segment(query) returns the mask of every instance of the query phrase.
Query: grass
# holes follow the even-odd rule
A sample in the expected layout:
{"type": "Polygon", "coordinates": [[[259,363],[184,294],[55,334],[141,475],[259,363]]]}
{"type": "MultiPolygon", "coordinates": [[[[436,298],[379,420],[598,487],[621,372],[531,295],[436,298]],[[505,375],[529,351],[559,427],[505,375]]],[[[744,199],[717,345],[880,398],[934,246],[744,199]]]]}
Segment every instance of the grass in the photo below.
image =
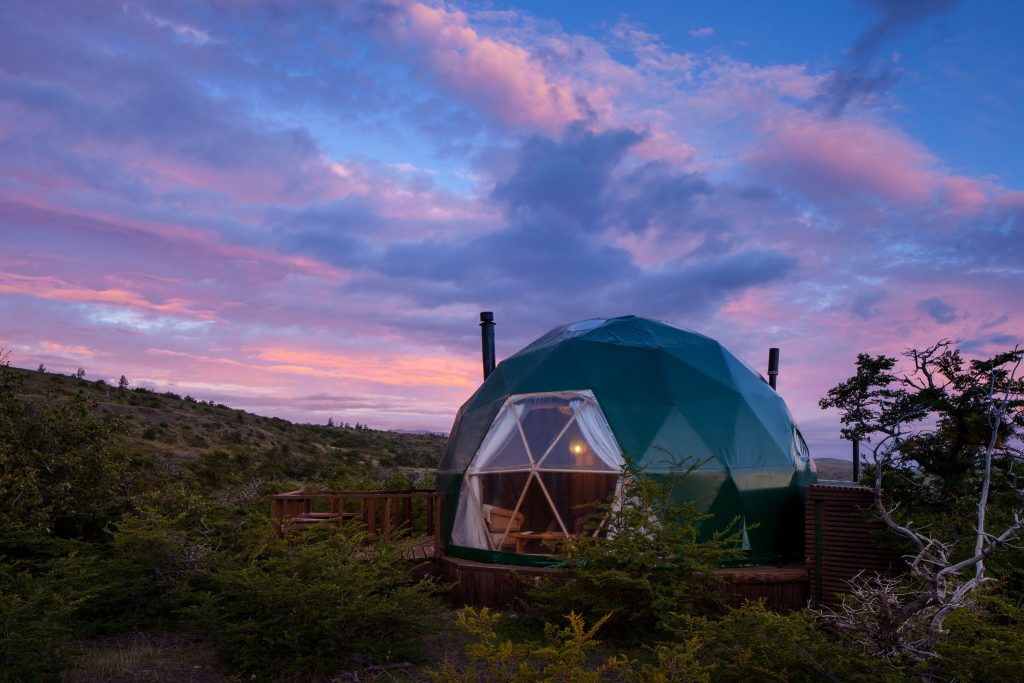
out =
{"type": "Polygon", "coordinates": [[[217,683],[237,680],[227,674],[217,661],[211,648],[196,640],[185,636],[134,632],[113,638],[80,642],[78,656],[74,667],[60,677],[64,683],[91,683],[97,681],[142,681],[160,683],[217,683]]]}
{"type": "MultiPolygon", "coordinates": [[[[148,633],[138,631],[116,637],[79,641],[75,665],[60,676],[61,683],[95,683],[99,681],[111,683],[143,682],[150,683],[238,683],[243,679],[231,674],[217,661],[212,648],[196,638],[185,635],[148,633]]],[[[330,681],[393,682],[424,682],[430,680],[428,673],[436,668],[446,654],[451,662],[465,664],[465,648],[470,639],[454,626],[454,611],[446,611],[441,615],[434,634],[428,637],[425,649],[436,656],[436,660],[415,663],[399,662],[388,664],[374,664],[356,657],[342,670],[335,672],[324,680],[330,681]]]]}

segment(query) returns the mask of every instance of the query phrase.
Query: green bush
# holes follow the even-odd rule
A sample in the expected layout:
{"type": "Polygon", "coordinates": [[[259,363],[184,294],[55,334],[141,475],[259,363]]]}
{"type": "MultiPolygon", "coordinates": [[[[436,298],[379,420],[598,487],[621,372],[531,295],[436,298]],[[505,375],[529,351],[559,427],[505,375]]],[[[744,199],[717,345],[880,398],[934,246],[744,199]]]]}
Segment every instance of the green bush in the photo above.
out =
{"type": "Polygon", "coordinates": [[[215,554],[226,545],[234,530],[227,520],[228,508],[217,505],[182,487],[170,487],[165,491],[142,496],[133,512],[124,515],[115,526],[109,543],[104,544],[102,557],[96,561],[88,599],[81,605],[76,614],[85,632],[110,634],[129,629],[173,626],[178,619],[179,611],[192,603],[194,585],[200,579],[209,575],[215,554]]]}
{"type": "Polygon", "coordinates": [[[827,634],[808,613],[777,614],[767,609],[762,602],[746,602],[740,607],[728,610],[722,617],[685,617],[676,629],[676,640],[686,642],[697,639],[700,644],[697,655],[703,664],[710,669],[714,681],[814,681],[829,680],[849,682],[899,681],[903,679],[902,673],[885,662],[871,658],[858,646],[844,639],[842,634],[827,634]]]}
{"type": "Polygon", "coordinates": [[[0,516],[5,515],[45,532],[68,538],[77,537],[95,538],[100,535],[105,524],[117,516],[127,503],[124,485],[128,460],[108,447],[123,430],[120,423],[112,418],[98,415],[96,404],[79,392],[70,398],[28,402],[17,394],[23,378],[0,366],[0,516]]]}
{"type": "Polygon", "coordinates": [[[59,671],[67,665],[71,651],[69,647],[70,628],[66,622],[71,605],[65,596],[54,590],[55,581],[50,575],[34,576],[11,566],[0,556],[0,679],[14,681],[55,680],[59,671]]]}
{"type": "Polygon", "coordinates": [[[903,671],[867,656],[850,642],[829,637],[808,615],[797,613],[782,615],[769,612],[762,603],[747,603],[719,617],[685,617],[670,640],[654,642],[633,653],[637,657],[598,655],[599,645],[595,634],[609,618],[605,617],[588,630],[582,617],[570,611],[566,628],[559,629],[546,623],[544,643],[499,638],[502,617],[485,610],[466,609],[459,613],[458,624],[471,638],[460,657],[446,657],[440,668],[431,674],[433,681],[456,682],[519,683],[529,681],[628,681],[632,683],[707,683],[711,681],[842,681],[851,683],[914,680],[921,671],[903,671]]]}
{"type": "Polygon", "coordinates": [[[950,634],[938,646],[939,659],[932,664],[932,672],[936,678],[961,681],[1024,681],[1024,608],[993,591],[981,595],[978,603],[972,607],[956,611],[945,621],[950,634]]]}
{"type": "Polygon", "coordinates": [[[607,620],[607,615],[588,629],[585,620],[578,614],[570,612],[565,618],[569,623],[561,629],[551,624],[544,624],[544,643],[518,643],[498,637],[496,629],[502,617],[485,609],[465,608],[458,613],[457,620],[459,626],[472,640],[466,648],[464,663],[458,664],[446,657],[438,670],[430,673],[431,680],[440,683],[531,683],[535,682],[596,683],[628,675],[630,663],[625,659],[613,656],[599,661],[592,661],[592,654],[599,644],[595,635],[607,620]]]}
{"type": "Polygon", "coordinates": [[[350,656],[358,655],[377,661],[418,658],[422,638],[436,622],[440,609],[438,585],[431,580],[413,581],[396,548],[385,542],[367,546],[365,536],[355,528],[311,530],[294,536],[290,543],[283,543],[269,535],[269,523],[254,529],[246,551],[233,556],[219,553],[211,574],[189,615],[217,646],[223,659],[237,670],[261,678],[313,676],[339,669],[350,656]]]}
{"type": "Polygon", "coordinates": [[[739,535],[734,532],[716,534],[710,539],[701,539],[697,528],[710,516],[700,511],[699,502],[675,496],[676,489],[702,462],[683,463],[671,458],[672,471],[669,476],[656,479],[646,476],[628,462],[623,471],[622,505],[617,509],[604,504],[591,525],[602,529],[599,535],[585,534],[569,548],[565,564],[572,569],[571,577],[547,579],[529,595],[530,611],[549,622],[573,610],[592,622],[612,614],[605,632],[616,639],[635,642],[648,642],[669,636],[679,615],[713,608],[721,603],[722,596],[715,588],[715,569],[721,560],[741,555],[739,535]]]}

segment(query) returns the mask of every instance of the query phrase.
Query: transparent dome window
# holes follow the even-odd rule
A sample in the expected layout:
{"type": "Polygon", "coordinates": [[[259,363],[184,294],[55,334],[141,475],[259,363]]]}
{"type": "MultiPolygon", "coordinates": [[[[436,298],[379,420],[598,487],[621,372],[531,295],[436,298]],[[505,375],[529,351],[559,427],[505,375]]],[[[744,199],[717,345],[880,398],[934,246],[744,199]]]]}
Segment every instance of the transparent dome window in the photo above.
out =
{"type": "Polygon", "coordinates": [[[507,398],[466,471],[451,541],[458,546],[532,554],[560,553],[566,541],[585,532],[586,522],[606,503],[614,500],[623,459],[617,442],[591,390],[518,395],[507,398]]]}
{"type": "Polygon", "coordinates": [[[794,425],[793,429],[792,456],[795,464],[798,469],[810,466],[811,471],[817,472],[816,465],[810,455],[809,449],[805,440],[798,428],[794,425]]]}

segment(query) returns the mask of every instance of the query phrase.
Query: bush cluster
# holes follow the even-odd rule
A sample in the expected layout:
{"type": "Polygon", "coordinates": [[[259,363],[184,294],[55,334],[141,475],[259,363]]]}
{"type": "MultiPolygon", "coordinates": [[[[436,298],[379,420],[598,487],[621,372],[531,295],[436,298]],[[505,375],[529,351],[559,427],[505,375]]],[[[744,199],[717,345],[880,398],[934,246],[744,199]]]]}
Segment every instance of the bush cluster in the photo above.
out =
{"type": "MultiPolygon", "coordinates": [[[[86,395],[32,397],[22,390],[22,378],[0,367],[0,680],[53,680],[73,662],[75,639],[149,629],[201,633],[216,646],[230,669],[259,680],[306,679],[336,671],[352,655],[369,662],[420,657],[425,635],[440,611],[438,584],[412,579],[406,562],[392,543],[369,543],[358,529],[333,529],[298,535],[285,542],[273,536],[267,493],[290,487],[288,482],[238,484],[235,475],[202,487],[174,482],[174,472],[151,460],[135,460],[121,445],[125,432],[122,422],[104,415],[86,395]]],[[[380,479],[362,472],[359,482],[337,481],[343,487],[380,479]]],[[[228,469],[233,458],[228,453],[216,467],[228,469]]]]}
{"type": "Polygon", "coordinates": [[[577,682],[626,681],[638,683],[688,683],[764,681],[837,681],[864,682],[913,680],[919,672],[899,670],[882,661],[869,659],[851,643],[822,632],[808,615],[797,613],[782,615],[767,610],[762,603],[749,602],[718,616],[686,617],[675,627],[672,637],[663,640],[647,636],[644,646],[616,652],[607,650],[596,637],[611,615],[607,615],[587,628],[584,618],[570,611],[562,628],[546,623],[543,641],[516,641],[498,636],[503,618],[486,610],[465,609],[459,614],[458,623],[471,639],[459,661],[447,658],[432,674],[433,681],[456,682],[519,683],[529,681],[570,681],[577,682]]]}
{"type": "Polygon", "coordinates": [[[220,566],[209,575],[188,614],[235,670],[259,677],[327,674],[338,669],[353,654],[375,661],[422,659],[421,642],[440,613],[439,588],[431,579],[413,580],[396,547],[384,542],[369,544],[357,528],[305,532],[287,546],[269,538],[251,547],[255,551],[243,560],[220,566]]]}
{"type": "MultiPolygon", "coordinates": [[[[289,474],[310,474],[336,489],[413,485],[406,472],[324,465],[331,455],[304,451],[297,437],[268,438],[261,447],[228,442],[258,443],[248,416],[217,433],[190,431],[188,437],[216,444],[186,464],[136,454],[124,446],[125,422],[105,414],[82,388],[33,398],[20,384],[23,379],[0,366],[0,680],[56,680],[74,661],[76,639],[142,630],[180,631],[201,635],[215,646],[230,672],[256,680],[328,678],[353,662],[436,660],[443,653],[425,649],[443,614],[436,582],[413,580],[395,545],[369,542],[357,529],[318,530],[283,541],[273,537],[265,494],[299,486],[289,474]]],[[[573,545],[565,561],[575,570],[568,581],[543,585],[534,595],[529,620],[517,614],[518,638],[507,637],[510,619],[485,611],[465,610],[457,617],[469,640],[464,650],[425,674],[437,681],[789,681],[1024,680],[1024,612],[1020,605],[1020,581],[1003,581],[948,619],[949,633],[930,662],[878,661],[866,655],[855,642],[822,626],[811,613],[774,614],[756,602],[727,608],[711,581],[715,564],[740,552],[736,534],[701,541],[697,529],[705,518],[697,503],[674,501],[671,485],[690,468],[680,464],[681,471],[661,482],[627,470],[621,508],[605,507],[593,521],[604,532],[573,545]]],[[[381,460],[391,452],[385,433],[322,426],[325,435],[343,442],[366,438],[381,460]]],[[[1015,550],[991,562],[994,576],[1024,576],[1015,550]]],[[[138,433],[155,423],[158,436],[172,440],[178,427],[146,418],[133,421],[138,433]]],[[[268,419],[268,430],[287,437],[293,426],[268,419]]],[[[147,391],[119,392],[159,401],[179,400],[147,391]]],[[[187,410],[200,412],[186,397],[187,410]]]]}
{"type": "Polygon", "coordinates": [[[722,595],[716,588],[715,568],[724,560],[742,556],[739,532],[717,533],[707,540],[700,537],[699,526],[709,517],[692,498],[679,500],[675,493],[702,463],[682,461],[665,453],[670,474],[657,478],[647,476],[628,460],[623,469],[620,505],[608,503],[600,506],[589,525],[589,531],[570,547],[564,564],[573,571],[569,578],[546,579],[530,596],[530,612],[550,622],[573,610],[593,623],[611,614],[604,633],[627,643],[655,635],[668,637],[681,615],[712,610],[721,605],[722,595]]]}

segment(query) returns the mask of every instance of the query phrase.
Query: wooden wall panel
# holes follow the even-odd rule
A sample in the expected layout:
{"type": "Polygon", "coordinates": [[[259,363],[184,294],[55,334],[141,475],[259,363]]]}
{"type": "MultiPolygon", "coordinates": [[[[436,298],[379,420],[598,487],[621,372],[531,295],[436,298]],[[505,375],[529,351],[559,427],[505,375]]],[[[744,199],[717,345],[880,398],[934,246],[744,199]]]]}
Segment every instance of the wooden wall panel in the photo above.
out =
{"type": "Polygon", "coordinates": [[[536,568],[486,564],[442,555],[439,562],[442,581],[454,584],[448,595],[449,601],[456,606],[490,607],[497,609],[505,609],[515,605],[541,577],[565,575],[565,570],[550,568],[536,568]]]}
{"type": "Polygon", "coordinates": [[[822,482],[808,488],[805,511],[805,561],[809,576],[809,595],[816,604],[835,606],[840,600],[839,596],[849,591],[848,581],[862,571],[886,574],[898,573],[904,570],[905,563],[898,553],[886,545],[886,530],[872,517],[873,493],[870,488],[849,482],[822,482]]]}
{"type": "MultiPolygon", "coordinates": [[[[524,599],[528,591],[541,577],[564,576],[568,570],[552,568],[533,568],[479,563],[443,555],[440,559],[440,573],[444,581],[454,584],[447,597],[454,606],[467,605],[505,609],[524,599]]],[[[807,570],[801,564],[776,567],[727,568],[715,572],[724,580],[714,583],[715,588],[727,597],[729,602],[737,604],[746,599],[753,600],[764,599],[770,609],[780,612],[801,609],[807,605],[808,597],[807,570]]]]}

